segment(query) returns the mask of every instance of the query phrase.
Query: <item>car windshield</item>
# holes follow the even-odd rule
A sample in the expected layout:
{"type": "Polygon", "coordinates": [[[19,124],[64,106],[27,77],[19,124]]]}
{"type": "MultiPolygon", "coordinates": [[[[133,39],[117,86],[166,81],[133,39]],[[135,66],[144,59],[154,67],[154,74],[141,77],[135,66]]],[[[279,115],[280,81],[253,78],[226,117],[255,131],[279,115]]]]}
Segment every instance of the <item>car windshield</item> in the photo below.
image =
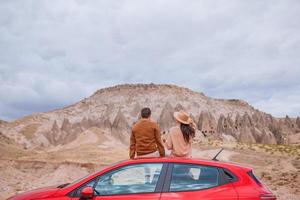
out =
{"type": "MultiPolygon", "coordinates": [[[[96,171],[96,172],[89,174],[88,174],[85,176],[76,180],[71,183],[67,184],[71,186],[72,185],[83,180],[84,179],[90,176],[92,176],[98,173],[100,171],[96,171]]],[[[106,166],[105,168],[107,168],[122,162],[124,161],[119,161],[121,162],[117,162],[106,166]]]]}
{"type": "Polygon", "coordinates": [[[81,181],[90,176],[92,176],[97,173],[98,173],[98,171],[93,173],[92,173],[85,176],[76,180],[69,184],[67,185],[71,185],[76,184],[76,183],[81,181]]]}

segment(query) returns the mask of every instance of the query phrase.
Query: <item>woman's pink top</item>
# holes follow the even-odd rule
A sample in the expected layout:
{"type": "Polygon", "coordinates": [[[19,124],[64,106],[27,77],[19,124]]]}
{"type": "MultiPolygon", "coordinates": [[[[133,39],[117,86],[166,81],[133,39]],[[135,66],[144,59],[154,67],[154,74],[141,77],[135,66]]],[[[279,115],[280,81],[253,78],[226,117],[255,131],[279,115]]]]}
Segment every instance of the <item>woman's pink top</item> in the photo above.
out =
{"type": "Polygon", "coordinates": [[[185,141],[182,132],[179,126],[176,126],[172,127],[166,137],[166,145],[167,149],[171,150],[171,156],[178,157],[186,157],[190,158],[192,153],[192,140],[191,138],[189,143],[186,143],[185,141]]]}

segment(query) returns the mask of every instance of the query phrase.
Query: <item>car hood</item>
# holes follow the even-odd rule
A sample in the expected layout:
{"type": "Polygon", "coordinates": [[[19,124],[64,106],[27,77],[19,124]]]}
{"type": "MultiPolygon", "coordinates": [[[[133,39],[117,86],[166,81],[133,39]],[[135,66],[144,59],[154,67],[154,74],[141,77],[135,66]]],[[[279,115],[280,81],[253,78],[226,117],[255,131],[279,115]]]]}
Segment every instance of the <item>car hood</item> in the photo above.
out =
{"type": "Polygon", "coordinates": [[[42,188],[37,189],[21,193],[18,194],[8,199],[9,200],[28,200],[35,199],[46,198],[51,196],[55,194],[59,189],[56,184],[56,186],[53,186],[42,188]]]}

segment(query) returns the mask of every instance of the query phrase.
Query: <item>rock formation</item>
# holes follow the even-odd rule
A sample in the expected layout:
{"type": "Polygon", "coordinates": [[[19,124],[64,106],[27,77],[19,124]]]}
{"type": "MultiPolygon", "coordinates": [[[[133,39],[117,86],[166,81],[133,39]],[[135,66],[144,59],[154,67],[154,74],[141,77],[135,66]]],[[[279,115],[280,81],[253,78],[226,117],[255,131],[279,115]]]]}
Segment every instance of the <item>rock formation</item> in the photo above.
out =
{"type": "Polygon", "coordinates": [[[296,123],[297,125],[300,130],[300,118],[298,117],[297,116],[296,123]]]}
{"type": "Polygon", "coordinates": [[[175,124],[173,113],[174,111],[185,110],[194,120],[199,130],[197,133],[200,137],[202,132],[215,139],[222,139],[228,141],[236,141],[252,143],[281,144],[285,144],[292,143],[292,138],[296,138],[300,130],[300,118],[294,119],[288,116],[284,118],[276,118],[269,114],[260,111],[254,108],[244,101],[235,99],[231,100],[215,99],[205,96],[203,93],[195,92],[189,89],[171,85],[139,84],[131,85],[127,84],[103,89],[99,90],[89,97],[79,102],[61,109],[58,109],[50,112],[35,114],[10,122],[4,122],[0,121],[0,130],[3,134],[21,144],[25,144],[29,147],[38,147],[41,143],[45,146],[50,145],[63,145],[75,140],[81,133],[94,127],[126,143],[127,144],[132,124],[138,120],[141,107],[150,107],[152,111],[152,119],[158,122],[162,132],[167,131],[175,124]]]}
{"type": "Polygon", "coordinates": [[[217,125],[216,121],[214,117],[210,112],[206,111],[202,111],[199,117],[198,123],[197,124],[198,128],[202,133],[210,135],[215,135],[216,133],[217,125]]]}
{"type": "Polygon", "coordinates": [[[254,113],[251,117],[246,111],[243,115],[237,114],[234,119],[228,115],[226,118],[223,114],[219,118],[217,128],[217,133],[230,135],[236,139],[237,141],[249,143],[260,143],[273,144],[278,143],[275,136],[273,132],[279,132],[276,134],[281,135],[280,131],[277,125],[274,121],[270,120],[268,115],[263,116],[263,115],[259,113],[254,113]]]}
{"type": "Polygon", "coordinates": [[[248,143],[254,143],[256,142],[251,130],[249,127],[244,126],[240,131],[238,137],[238,141],[248,143]]]}
{"type": "Polygon", "coordinates": [[[84,117],[80,123],[80,126],[83,127],[81,128],[85,130],[92,126],[92,124],[91,120],[90,120],[85,117],[84,117]]]}
{"type": "Polygon", "coordinates": [[[233,126],[232,124],[232,120],[228,120],[230,119],[229,115],[228,117],[225,117],[222,113],[218,120],[217,129],[218,130],[216,130],[218,134],[222,136],[223,134],[232,136],[232,137],[236,139],[238,138],[237,131],[233,126]]]}
{"type": "Polygon", "coordinates": [[[297,117],[296,122],[296,124],[300,132],[300,117],[297,117]]]}
{"type": "Polygon", "coordinates": [[[0,119],[0,126],[8,123],[8,122],[5,121],[0,119]]]}
{"type": "Polygon", "coordinates": [[[168,131],[171,127],[175,125],[175,122],[173,114],[175,110],[168,101],[163,108],[159,118],[159,125],[162,132],[164,131],[168,131]]]}
{"type": "Polygon", "coordinates": [[[47,138],[48,138],[50,143],[53,144],[57,144],[58,139],[60,136],[60,131],[61,131],[59,127],[58,126],[57,121],[55,120],[52,127],[51,131],[47,132],[47,138]]]}
{"type": "Polygon", "coordinates": [[[128,139],[130,134],[130,127],[125,117],[121,111],[119,110],[113,122],[112,129],[112,135],[123,142],[124,143],[128,143],[128,139]]]}
{"type": "Polygon", "coordinates": [[[260,141],[259,141],[260,143],[269,144],[277,144],[277,143],[276,139],[271,131],[267,129],[264,129],[262,133],[262,136],[260,141]]]}
{"type": "Polygon", "coordinates": [[[109,119],[110,118],[107,118],[103,120],[103,122],[102,126],[99,127],[101,127],[105,130],[109,132],[111,131],[112,125],[109,119]]]}
{"type": "Polygon", "coordinates": [[[185,110],[185,108],[179,103],[175,106],[174,110],[177,111],[185,110]]]}
{"type": "Polygon", "coordinates": [[[134,117],[138,116],[138,115],[140,112],[142,108],[138,102],[137,102],[134,107],[132,111],[131,110],[131,115],[134,117]]]}

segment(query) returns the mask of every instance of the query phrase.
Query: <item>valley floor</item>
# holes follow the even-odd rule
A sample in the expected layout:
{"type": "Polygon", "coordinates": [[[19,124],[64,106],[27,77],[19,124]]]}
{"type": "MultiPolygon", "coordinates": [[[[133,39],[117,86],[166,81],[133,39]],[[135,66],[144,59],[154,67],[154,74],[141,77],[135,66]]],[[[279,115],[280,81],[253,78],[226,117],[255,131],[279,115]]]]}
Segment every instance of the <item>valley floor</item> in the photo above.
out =
{"type": "MultiPolygon", "coordinates": [[[[0,200],[4,199],[16,193],[40,187],[71,182],[79,178],[115,162],[126,159],[128,155],[127,147],[121,144],[112,146],[110,143],[98,145],[83,145],[79,147],[71,147],[67,149],[58,147],[47,151],[41,150],[37,150],[33,151],[20,149],[0,148],[0,170],[1,174],[0,185],[0,200]]],[[[218,151],[222,146],[225,150],[219,155],[219,160],[238,163],[244,166],[248,166],[253,168],[255,173],[273,192],[277,194],[279,200],[300,200],[300,146],[257,145],[239,144],[226,144],[216,141],[212,141],[208,143],[195,142],[193,153],[193,157],[198,158],[211,159],[218,151]]]]}

